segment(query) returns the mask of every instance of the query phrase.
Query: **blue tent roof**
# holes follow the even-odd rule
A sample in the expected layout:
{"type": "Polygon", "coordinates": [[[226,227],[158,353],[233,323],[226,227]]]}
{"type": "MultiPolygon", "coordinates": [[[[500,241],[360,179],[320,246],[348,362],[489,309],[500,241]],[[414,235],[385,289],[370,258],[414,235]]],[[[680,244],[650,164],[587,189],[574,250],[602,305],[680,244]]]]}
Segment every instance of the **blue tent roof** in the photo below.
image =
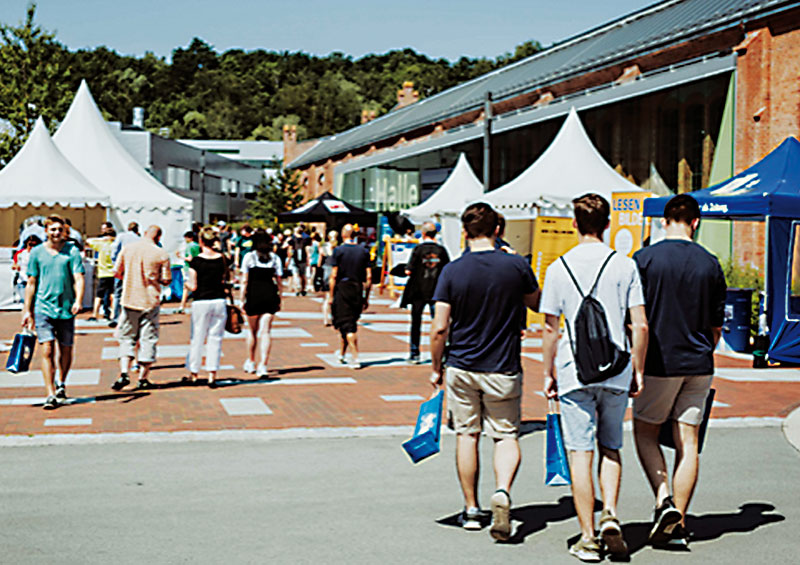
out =
{"type": "MultiPolygon", "coordinates": [[[[698,200],[703,216],[716,217],[762,217],[771,215],[787,217],[800,217],[800,141],[793,137],[788,137],[775,149],[758,162],[730,179],[706,189],[690,193],[698,200]]],[[[664,207],[671,197],[647,198],[644,204],[644,216],[659,217],[663,215],[664,207]]]]}

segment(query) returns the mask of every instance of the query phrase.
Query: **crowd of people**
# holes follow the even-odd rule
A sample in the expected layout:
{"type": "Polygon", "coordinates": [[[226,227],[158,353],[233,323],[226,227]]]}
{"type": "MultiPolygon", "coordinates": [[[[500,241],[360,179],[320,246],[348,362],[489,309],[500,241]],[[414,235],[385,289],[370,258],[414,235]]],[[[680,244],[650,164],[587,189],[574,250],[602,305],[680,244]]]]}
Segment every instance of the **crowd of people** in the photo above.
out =
{"type": "MultiPolygon", "coordinates": [[[[400,304],[410,307],[410,361],[419,362],[423,310],[431,311],[431,383],[436,391],[446,384],[448,419],[456,434],[456,468],[464,502],[460,523],[468,531],[486,526],[478,495],[479,439],[483,433],[494,441],[493,465],[496,489],[490,498],[492,538],[503,542],[511,537],[511,490],[521,459],[519,440],[522,390],[521,337],[527,309],[544,314],[542,387],[547,398],[558,401],[580,535],[568,552],[586,562],[599,561],[603,555],[628,556],[617,509],[622,467],[623,421],[629,397],[633,398],[634,434],[638,456],[655,496],[652,545],[687,547],[689,540],[685,519],[698,474],[698,435],[714,370],[713,352],[721,334],[726,285],[719,261],[691,240],[700,223],[700,207],[689,194],[673,197],[664,210],[665,240],[639,250],[632,259],[609,248],[602,240],[609,223],[609,204],[602,196],[590,193],[572,201],[579,243],[549,266],[541,289],[528,262],[502,240],[504,219],[486,203],[471,204],[461,216],[467,248],[454,260],[436,240],[436,225],[426,222],[405,271],[409,278],[400,304]],[[671,422],[677,453],[671,482],[658,438],[663,424],[671,422]],[[593,466],[596,448],[602,509],[596,525],[593,466]]],[[[249,329],[243,371],[264,379],[269,365],[273,319],[280,309],[284,281],[289,279],[298,297],[312,291],[325,293],[322,303],[323,324],[333,326],[341,337],[338,360],[359,370],[358,319],[368,307],[372,280],[369,251],[356,239],[357,227],[349,224],[324,236],[301,225],[280,233],[243,226],[235,233],[223,224],[196,227],[186,234],[177,272],[182,280],[181,309],[191,295],[191,341],[183,381],[197,383],[204,359],[208,387],[216,387],[226,323],[238,297],[249,329]]],[[[156,358],[163,290],[176,272],[173,259],[160,245],[161,228],[149,225],[141,234],[135,222],[118,236],[110,224],[103,224],[100,236],[83,241],[60,216],[51,216],[45,222],[43,236],[28,234],[16,259],[24,301],[22,325],[38,334],[47,398],[43,408],[52,410],[64,401],[74,342],[74,322],[84,291],[83,247],[96,255],[96,296],[91,318],[99,320],[101,308],[109,324],[118,328],[120,373],[113,390],[129,387],[134,360],[138,365],[138,389],[153,388],[149,372],[156,358]]]]}

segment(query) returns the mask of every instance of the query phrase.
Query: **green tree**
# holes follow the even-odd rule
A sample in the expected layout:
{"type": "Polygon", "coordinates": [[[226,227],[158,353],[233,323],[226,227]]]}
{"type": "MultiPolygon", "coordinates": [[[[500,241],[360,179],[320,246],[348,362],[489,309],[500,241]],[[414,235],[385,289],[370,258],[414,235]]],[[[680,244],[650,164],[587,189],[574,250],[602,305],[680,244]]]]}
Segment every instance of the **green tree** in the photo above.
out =
{"type": "Polygon", "coordinates": [[[55,35],[42,30],[34,21],[37,6],[31,3],[27,9],[25,21],[16,26],[0,23],[0,117],[7,123],[5,128],[0,128],[0,164],[5,164],[14,156],[25,142],[35,123],[37,117],[42,116],[47,126],[52,127],[64,116],[71,100],[71,90],[69,84],[68,51],[55,40],[55,35]]]}
{"type": "Polygon", "coordinates": [[[277,215],[289,211],[300,205],[303,199],[298,172],[289,170],[284,170],[263,182],[257,191],[256,196],[249,204],[245,211],[245,215],[256,221],[260,226],[276,228],[278,224],[277,215]]]}

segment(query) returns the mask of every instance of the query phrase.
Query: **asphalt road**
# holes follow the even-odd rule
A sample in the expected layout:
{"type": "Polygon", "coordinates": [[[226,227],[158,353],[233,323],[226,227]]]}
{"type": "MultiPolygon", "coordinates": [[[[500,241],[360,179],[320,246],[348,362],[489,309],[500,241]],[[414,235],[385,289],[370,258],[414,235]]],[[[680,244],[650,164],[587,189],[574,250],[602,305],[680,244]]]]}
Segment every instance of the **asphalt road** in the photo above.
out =
{"type": "MultiPolygon", "coordinates": [[[[543,486],[542,431],[523,437],[523,466],[512,493],[517,532],[509,545],[494,544],[486,531],[471,534],[449,524],[462,506],[453,464],[454,436],[443,437],[443,454],[414,467],[400,450],[401,437],[148,443],[0,448],[0,563],[348,563],[578,563],[566,553],[567,541],[579,531],[567,489],[543,486]]],[[[778,428],[738,429],[711,429],[701,463],[701,477],[689,525],[697,537],[688,554],[661,553],[644,546],[653,503],[627,434],[620,513],[634,563],[794,563],[800,552],[800,453],[790,446],[778,428]]],[[[489,465],[481,480],[484,505],[493,489],[489,465]]]]}

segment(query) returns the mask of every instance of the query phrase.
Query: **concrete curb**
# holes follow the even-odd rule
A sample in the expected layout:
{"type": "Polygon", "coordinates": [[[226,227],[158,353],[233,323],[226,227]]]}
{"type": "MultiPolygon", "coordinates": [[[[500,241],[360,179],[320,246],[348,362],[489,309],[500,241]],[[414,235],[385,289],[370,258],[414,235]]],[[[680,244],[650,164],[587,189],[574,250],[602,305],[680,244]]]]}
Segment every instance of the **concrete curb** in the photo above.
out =
{"type": "MultiPolygon", "coordinates": [[[[10,435],[0,436],[0,448],[9,447],[37,447],[67,445],[97,445],[117,443],[139,444],[146,443],[216,442],[223,441],[258,441],[263,442],[279,440],[320,439],[335,439],[383,437],[409,438],[413,434],[414,426],[365,426],[356,427],[287,428],[283,429],[249,430],[185,431],[174,432],[70,433],[26,435],[10,435]]],[[[709,427],[718,428],[776,428],[783,424],[783,418],[765,417],[744,417],[742,418],[710,419],[709,427]]],[[[544,430],[543,422],[523,423],[521,431],[523,435],[544,430]]],[[[441,431],[442,435],[455,435],[446,426],[442,426],[441,431]]],[[[623,426],[627,432],[633,428],[631,421],[626,421],[623,426]]],[[[797,432],[795,437],[800,438],[800,416],[796,426],[797,432]]]]}
{"type": "Polygon", "coordinates": [[[800,407],[798,407],[787,417],[785,419],[782,427],[785,437],[794,448],[800,451],[800,407]]]}

